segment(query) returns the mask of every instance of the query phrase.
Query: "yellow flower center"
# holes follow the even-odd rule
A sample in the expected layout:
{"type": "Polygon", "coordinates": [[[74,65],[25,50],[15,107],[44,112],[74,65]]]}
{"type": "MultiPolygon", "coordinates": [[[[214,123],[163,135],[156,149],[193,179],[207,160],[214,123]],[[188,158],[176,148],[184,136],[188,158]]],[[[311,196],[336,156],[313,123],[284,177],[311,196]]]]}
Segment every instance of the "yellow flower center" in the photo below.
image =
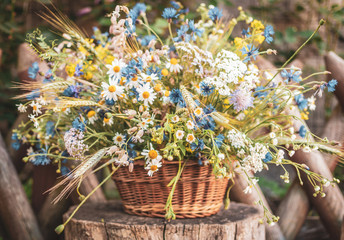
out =
{"type": "Polygon", "coordinates": [[[110,121],[110,118],[104,118],[104,122],[107,123],[110,121]]]}
{"type": "Polygon", "coordinates": [[[150,168],[151,171],[155,171],[159,168],[155,165],[152,165],[150,168]]]}
{"type": "Polygon", "coordinates": [[[116,140],[118,141],[116,142],[121,142],[122,141],[122,137],[121,136],[117,136],[116,140]]]}
{"type": "Polygon", "coordinates": [[[153,159],[157,158],[158,154],[156,150],[150,150],[148,154],[148,156],[152,159],[153,159]]]}
{"type": "Polygon", "coordinates": [[[161,91],[162,87],[161,84],[156,84],[154,88],[154,90],[158,92],[161,91]]]}
{"type": "Polygon", "coordinates": [[[166,96],[164,97],[168,97],[170,94],[171,93],[167,90],[166,90],[164,95],[166,96]]]}
{"type": "Polygon", "coordinates": [[[146,81],[147,82],[151,82],[152,80],[151,76],[147,76],[146,81]]]}
{"type": "Polygon", "coordinates": [[[94,116],[95,115],[95,111],[92,110],[87,113],[87,117],[90,118],[94,116]]]}
{"type": "Polygon", "coordinates": [[[168,70],[165,68],[161,70],[161,74],[164,76],[167,76],[168,74],[168,70]]]}
{"type": "Polygon", "coordinates": [[[193,141],[194,140],[194,136],[193,135],[189,135],[188,137],[188,141],[193,141]]]}
{"type": "Polygon", "coordinates": [[[114,66],[113,69],[113,71],[117,73],[120,72],[120,67],[118,66],[114,66]]]}
{"type": "Polygon", "coordinates": [[[126,79],[125,77],[122,77],[120,81],[120,85],[122,85],[123,86],[126,79]]]}
{"type": "Polygon", "coordinates": [[[143,92],[142,97],[143,95],[144,100],[145,99],[149,98],[150,94],[148,91],[144,91],[146,92],[143,92]]]}
{"type": "Polygon", "coordinates": [[[176,65],[178,62],[179,61],[175,58],[171,58],[170,62],[172,65],[176,65]]]}
{"type": "Polygon", "coordinates": [[[116,91],[116,87],[112,85],[110,85],[108,89],[110,93],[111,92],[115,92],[116,91]]]}
{"type": "Polygon", "coordinates": [[[138,79],[139,78],[135,75],[132,79],[132,81],[137,81],[138,79]]]}
{"type": "Polygon", "coordinates": [[[202,113],[202,109],[198,108],[195,110],[195,114],[198,115],[200,115],[202,113]]]}
{"type": "Polygon", "coordinates": [[[37,106],[34,105],[33,108],[34,112],[35,111],[37,110],[37,106]]]}

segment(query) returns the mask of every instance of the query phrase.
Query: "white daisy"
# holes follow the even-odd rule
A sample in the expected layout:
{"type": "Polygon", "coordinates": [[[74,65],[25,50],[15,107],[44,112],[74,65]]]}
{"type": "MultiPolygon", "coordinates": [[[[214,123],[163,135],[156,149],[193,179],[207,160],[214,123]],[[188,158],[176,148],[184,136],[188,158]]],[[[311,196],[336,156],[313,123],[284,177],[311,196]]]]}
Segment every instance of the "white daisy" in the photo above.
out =
{"type": "Polygon", "coordinates": [[[119,96],[121,96],[122,95],[124,91],[124,87],[117,84],[119,80],[115,79],[110,79],[109,82],[109,84],[105,82],[102,82],[103,91],[101,92],[102,96],[105,97],[106,100],[112,100],[117,101],[119,96]]]}
{"type": "Polygon", "coordinates": [[[147,170],[149,170],[147,174],[148,174],[148,176],[152,177],[153,173],[155,173],[162,165],[161,161],[158,159],[154,159],[150,161],[145,168],[147,170]]]}
{"type": "Polygon", "coordinates": [[[174,58],[171,58],[169,62],[166,64],[166,68],[168,68],[171,72],[178,73],[183,69],[181,65],[178,64],[178,59],[174,58]]]}
{"type": "Polygon", "coordinates": [[[121,71],[126,65],[122,60],[115,59],[110,66],[110,64],[109,64],[105,66],[109,69],[107,73],[109,75],[110,79],[118,77],[120,77],[121,71]]]}
{"type": "Polygon", "coordinates": [[[139,87],[141,82],[142,82],[142,78],[137,76],[136,74],[134,77],[132,77],[130,81],[129,80],[126,86],[130,89],[133,88],[135,88],[139,87]]]}
{"type": "Polygon", "coordinates": [[[16,106],[18,107],[18,111],[22,113],[25,112],[26,112],[27,107],[25,105],[21,104],[17,104],[16,106]]]}
{"type": "Polygon", "coordinates": [[[177,139],[181,140],[182,138],[183,140],[184,135],[184,131],[180,130],[178,130],[177,129],[176,134],[177,139]]]}
{"type": "Polygon", "coordinates": [[[103,122],[103,126],[108,125],[112,126],[110,125],[112,125],[114,121],[113,122],[113,117],[109,118],[104,117],[103,122]]]}
{"type": "Polygon", "coordinates": [[[48,105],[48,103],[46,99],[42,96],[41,96],[37,99],[37,103],[38,101],[41,105],[45,106],[43,105],[48,105]]]}
{"type": "Polygon", "coordinates": [[[195,125],[192,120],[188,120],[186,124],[187,128],[191,130],[193,130],[195,126],[195,125]]]}
{"type": "Polygon", "coordinates": [[[116,134],[113,138],[114,143],[119,146],[122,146],[120,145],[124,144],[125,140],[125,136],[123,134],[117,133],[116,134]]]}
{"type": "Polygon", "coordinates": [[[148,160],[156,160],[156,159],[160,161],[163,158],[159,155],[158,151],[153,148],[152,143],[150,146],[150,149],[144,149],[141,153],[141,155],[146,156],[144,157],[148,160]]]}
{"type": "Polygon", "coordinates": [[[139,92],[139,96],[138,100],[141,101],[143,101],[145,106],[149,106],[149,104],[152,104],[156,97],[156,93],[154,91],[149,85],[150,84],[146,84],[141,87],[137,89],[138,94],[139,92]]]}
{"type": "Polygon", "coordinates": [[[172,117],[172,122],[175,123],[176,123],[180,120],[178,115],[176,115],[172,117]]]}
{"type": "Polygon", "coordinates": [[[188,134],[186,137],[186,141],[191,144],[192,143],[195,141],[195,136],[192,134],[188,134]]]}
{"type": "Polygon", "coordinates": [[[202,116],[203,112],[202,108],[199,108],[199,107],[195,109],[194,112],[195,116],[200,117],[202,116]]]}
{"type": "Polygon", "coordinates": [[[34,127],[37,128],[39,127],[39,124],[37,118],[36,119],[35,115],[31,114],[27,116],[29,117],[29,119],[34,123],[34,127]]]}
{"type": "Polygon", "coordinates": [[[308,98],[308,102],[309,110],[314,111],[316,109],[316,105],[315,104],[316,98],[314,96],[310,96],[312,97],[308,98]]]}
{"type": "Polygon", "coordinates": [[[90,124],[94,124],[94,123],[98,118],[98,117],[95,111],[93,110],[91,110],[87,112],[87,115],[88,121],[90,124]]]}
{"type": "Polygon", "coordinates": [[[154,82],[154,81],[159,79],[157,75],[157,74],[154,73],[150,75],[144,74],[146,73],[141,73],[142,80],[147,83],[149,83],[154,82]]]}
{"type": "Polygon", "coordinates": [[[43,113],[41,111],[40,109],[42,106],[37,102],[33,101],[30,105],[33,109],[33,112],[36,116],[43,113]]]}

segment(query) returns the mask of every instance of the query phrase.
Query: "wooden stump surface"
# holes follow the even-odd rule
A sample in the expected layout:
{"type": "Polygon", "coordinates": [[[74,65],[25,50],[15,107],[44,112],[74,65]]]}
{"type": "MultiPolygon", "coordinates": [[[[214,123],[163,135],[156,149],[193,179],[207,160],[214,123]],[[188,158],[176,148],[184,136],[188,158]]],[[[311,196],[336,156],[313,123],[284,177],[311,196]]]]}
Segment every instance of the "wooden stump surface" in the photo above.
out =
{"type": "MultiPolygon", "coordinates": [[[[265,229],[264,224],[260,224],[259,221],[263,216],[257,208],[244,204],[232,202],[228,210],[222,210],[217,214],[206,218],[186,219],[179,219],[168,222],[161,218],[156,218],[142,217],[130,215],[124,212],[119,201],[111,201],[102,204],[92,203],[87,203],[81,207],[74,217],[67,225],[65,231],[65,240],[80,239],[86,240],[89,239],[95,239],[99,240],[106,239],[144,239],[157,240],[168,239],[175,240],[179,239],[188,240],[211,240],[216,239],[220,240],[225,239],[232,240],[252,240],[265,239],[265,229]]],[[[73,205],[64,216],[65,221],[75,208],[73,205]]]]}

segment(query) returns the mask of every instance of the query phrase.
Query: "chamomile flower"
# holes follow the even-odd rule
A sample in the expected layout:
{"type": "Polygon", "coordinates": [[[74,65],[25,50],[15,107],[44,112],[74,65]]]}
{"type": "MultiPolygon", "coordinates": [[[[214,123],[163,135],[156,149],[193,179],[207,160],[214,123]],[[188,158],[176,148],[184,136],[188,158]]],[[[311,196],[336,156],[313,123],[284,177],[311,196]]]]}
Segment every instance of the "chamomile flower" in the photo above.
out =
{"type": "Polygon", "coordinates": [[[186,125],[188,129],[193,130],[195,127],[195,125],[193,121],[192,120],[188,120],[186,124],[186,125]]]}
{"type": "Polygon", "coordinates": [[[118,77],[122,76],[121,75],[121,71],[126,65],[122,60],[114,59],[111,65],[109,64],[105,66],[109,69],[107,73],[109,75],[110,79],[118,77]]]}
{"type": "Polygon", "coordinates": [[[122,134],[118,133],[117,132],[113,138],[114,143],[119,146],[120,146],[125,143],[125,136],[122,134]]]}
{"type": "Polygon", "coordinates": [[[158,159],[154,159],[150,161],[145,168],[147,171],[148,169],[148,176],[152,177],[155,172],[158,171],[158,170],[162,165],[161,161],[158,159]]]}
{"type": "Polygon", "coordinates": [[[109,84],[105,82],[102,82],[102,86],[103,90],[101,94],[102,94],[105,99],[111,101],[111,100],[116,101],[117,101],[119,97],[121,97],[124,92],[124,87],[119,85],[118,84],[118,79],[110,79],[109,82],[109,84]]]}
{"type": "Polygon", "coordinates": [[[178,73],[184,68],[179,64],[178,63],[178,59],[174,58],[171,58],[169,62],[166,64],[166,68],[168,68],[171,72],[178,73]]]}
{"type": "Polygon", "coordinates": [[[153,88],[151,88],[149,84],[146,84],[141,87],[137,89],[138,95],[139,93],[139,97],[138,99],[139,101],[143,101],[145,106],[150,106],[148,105],[152,104],[156,97],[156,93],[155,93],[153,88]]]}
{"type": "Polygon", "coordinates": [[[148,160],[159,160],[159,162],[162,158],[161,155],[159,155],[158,151],[153,148],[152,143],[150,146],[150,149],[144,149],[141,153],[141,155],[146,156],[144,157],[148,160]]]}
{"type": "Polygon", "coordinates": [[[314,96],[310,96],[312,97],[308,98],[308,104],[309,110],[313,111],[317,108],[316,107],[315,103],[316,99],[314,96]]]}
{"type": "Polygon", "coordinates": [[[35,115],[31,114],[27,116],[29,117],[29,119],[34,123],[34,127],[37,128],[39,127],[39,124],[37,118],[36,119],[35,115]]]}
{"type": "Polygon", "coordinates": [[[189,133],[186,137],[186,141],[191,144],[192,143],[194,142],[196,138],[195,137],[192,133],[190,135],[189,133]]]}
{"type": "Polygon", "coordinates": [[[176,138],[180,140],[183,139],[184,135],[185,134],[183,130],[177,130],[176,133],[176,138]]]}
{"type": "Polygon", "coordinates": [[[175,123],[176,123],[180,120],[178,115],[174,115],[172,118],[172,122],[175,123]]]}
{"type": "Polygon", "coordinates": [[[90,124],[94,124],[94,123],[98,118],[98,117],[95,111],[93,110],[91,110],[87,112],[87,115],[88,121],[90,124]]]}
{"type": "Polygon", "coordinates": [[[111,126],[112,125],[114,121],[113,122],[113,117],[112,116],[109,118],[104,117],[103,122],[103,126],[107,125],[111,126]]]}
{"type": "Polygon", "coordinates": [[[197,117],[201,117],[203,113],[203,109],[198,107],[198,109],[197,107],[194,111],[195,116],[197,117]]]}
{"type": "Polygon", "coordinates": [[[144,82],[149,83],[153,82],[159,79],[157,75],[157,74],[154,73],[150,75],[144,74],[146,73],[141,73],[141,77],[144,82]]]}
{"type": "Polygon", "coordinates": [[[33,114],[37,115],[36,116],[43,113],[41,111],[40,109],[42,106],[37,102],[33,101],[30,105],[33,109],[33,114]]]}
{"type": "Polygon", "coordinates": [[[28,107],[22,104],[17,104],[16,106],[18,107],[18,111],[22,113],[25,112],[26,112],[27,108],[28,107]]]}

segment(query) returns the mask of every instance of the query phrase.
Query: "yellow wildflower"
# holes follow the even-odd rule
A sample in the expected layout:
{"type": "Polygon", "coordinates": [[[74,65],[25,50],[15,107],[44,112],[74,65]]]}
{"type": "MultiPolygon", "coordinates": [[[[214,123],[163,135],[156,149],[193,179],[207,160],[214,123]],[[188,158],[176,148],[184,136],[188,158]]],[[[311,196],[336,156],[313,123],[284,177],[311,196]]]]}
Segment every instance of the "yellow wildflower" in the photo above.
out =
{"type": "Polygon", "coordinates": [[[251,23],[251,27],[256,31],[260,31],[264,30],[265,27],[264,26],[261,21],[257,20],[253,20],[251,23]]]}
{"type": "Polygon", "coordinates": [[[77,64],[70,64],[66,66],[65,70],[69,77],[70,75],[70,77],[74,76],[76,65],[77,64]]]}
{"type": "Polygon", "coordinates": [[[308,114],[310,113],[308,112],[302,112],[301,114],[301,118],[304,120],[308,120],[309,118],[308,114]]]}

